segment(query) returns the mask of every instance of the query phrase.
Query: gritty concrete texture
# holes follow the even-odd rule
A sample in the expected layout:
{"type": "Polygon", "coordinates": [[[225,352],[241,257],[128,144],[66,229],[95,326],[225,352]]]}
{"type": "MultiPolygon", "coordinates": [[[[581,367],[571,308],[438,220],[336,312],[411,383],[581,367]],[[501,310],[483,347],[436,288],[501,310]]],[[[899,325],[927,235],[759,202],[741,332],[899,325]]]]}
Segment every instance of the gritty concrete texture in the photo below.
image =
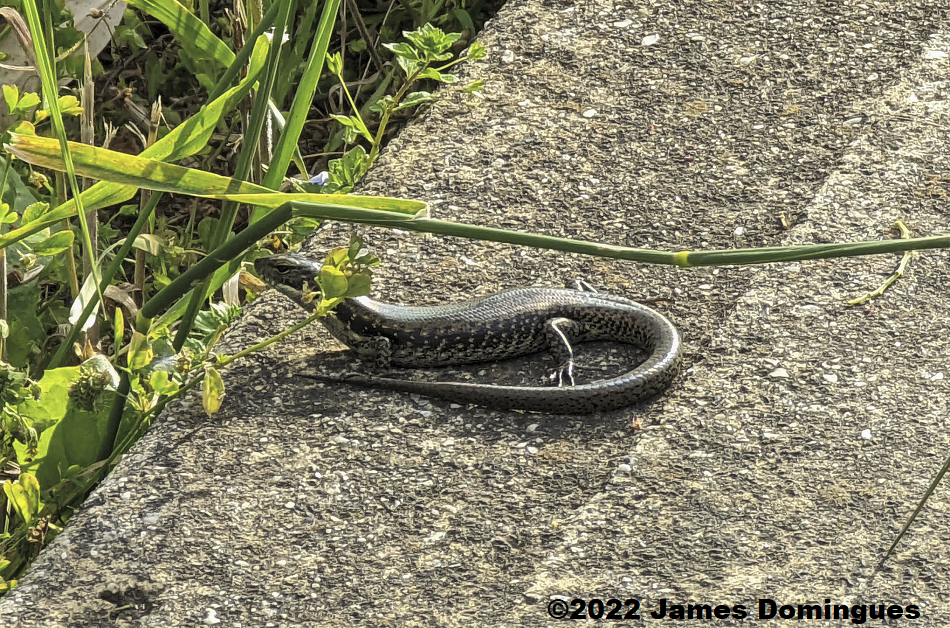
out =
{"type": "MultiPolygon", "coordinates": [[[[873,569],[948,454],[946,354],[949,332],[946,252],[915,254],[906,273],[883,297],[856,308],[846,302],[878,286],[897,267],[899,255],[742,268],[680,270],[393,231],[362,230],[368,242],[386,261],[375,290],[382,299],[436,304],[522,284],[559,285],[582,276],[613,294],[674,299],[660,305],[686,338],[687,369],[667,394],[638,408],[587,418],[497,412],[391,393],[318,386],[290,376],[315,364],[334,373],[352,368],[352,359],[315,327],[227,371],[228,400],[219,416],[207,420],[195,398],[170,408],[0,606],[1,626],[231,626],[547,626],[549,602],[559,598],[638,600],[650,611],[661,603],[726,605],[726,614],[703,625],[736,625],[735,604],[756,616],[760,598],[784,604],[915,605],[920,615],[906,626],[949,625],[950,556],[947,489],[939,487],[893,558],[876,574],[873,569]]],[[[480,37],[492,54],[462,73],[487,82],[484,98],[448,94],[393,142],[361,191],[427,200],[438,218],[663,250],[693,250],[893,237],[892,224],[901,218],[917,236],[948,233],[948,10],[935,1],[742,3],[733,1],[510,1],[480,37]]],[[[272,292],[251,307],[226,341],[231,352],[284,328],[302,314],[272,292]]],[[[349,228],[332,225],[308,247],[316,254],[344,240],[349,228]]],[[[850,625],[812,620],[801,625],[850,625]]]]}

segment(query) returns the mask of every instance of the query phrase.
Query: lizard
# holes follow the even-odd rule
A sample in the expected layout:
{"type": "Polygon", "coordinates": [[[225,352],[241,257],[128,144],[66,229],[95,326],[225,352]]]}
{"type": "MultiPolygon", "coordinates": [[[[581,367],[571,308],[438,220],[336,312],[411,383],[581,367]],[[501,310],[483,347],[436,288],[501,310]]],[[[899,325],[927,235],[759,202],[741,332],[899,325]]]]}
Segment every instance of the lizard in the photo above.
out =
{"type": "MultiPolygon", "coordinates": [[[[298,374],[309,379],[403,392],[495,408],[566,414],[588,414],[625,407],[664,391],[677,375],[683,356],[679,332],[665,316],[630,299],[598,293],[580,283],[575,290],[537,287],[515,288],[461,303],[424,307],[386,304],[365,296],[346,299],[321,320],[332,336],[378,367],[435,367],[501,360],[551,349],[560,364],[552,377],[559,386],[513,386],[471,383],[419,381],[353,373],[338,377],[298,374]],[[642,364],[610,379],[575,385],[572,344],[599,340],[634,344],[650,353],[642,364]]],[[[257,258],[254,266],[264,280],[301,305],[304,284],[313,285],[322,265],[319,261],[294,253],[257,258]]]]}

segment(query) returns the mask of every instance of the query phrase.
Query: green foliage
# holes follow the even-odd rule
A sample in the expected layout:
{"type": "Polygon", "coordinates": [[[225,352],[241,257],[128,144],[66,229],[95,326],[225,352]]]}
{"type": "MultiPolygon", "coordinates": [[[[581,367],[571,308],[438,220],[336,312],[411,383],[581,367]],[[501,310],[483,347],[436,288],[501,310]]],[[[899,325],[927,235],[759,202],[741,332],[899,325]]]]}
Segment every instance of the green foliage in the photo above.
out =
{"type": "Polygon", "coordinates": [[[16,116],[21,119],[25,119],[29,115],[29,111],[40,103],[40,99],[38,95],[34,93],[29,93],[25,94],[21,97],[17,86],[13,85],[3,85],[3,91],[4,99],[6,103],[8,112],[12,115],[16,116]]]}
{"type": "MultiPolygon", "coordinates": [[[[0,592],[7,590],[44,541],[52,538],[88,489],[143,432],[167,403],[200,384],[207,413],[220,410],[226,384],[222,368],[239,356],[223,357],[211,353],[240,310],[236,303],[209,302],[217,289],[240,273],[240,253],[221,253],[236,236],[237,204],[209,216],[206,203],[185,216],[173,209],[154,214],[160,193],[145,207],[128,201],[138,190],[126,180],[81,173],[100,182],[81,194],[75,183],[73,158],[64,155],[68,179],[49,170],[60,167],[58,150],[34,161],[1,160],[0,231],[8,276],[13,280],[7,295],[8,318],[0,321],[0,373],[0,464],[16,461],[23,472],[18,480],[3,483],[13,516],[0,526],[0,592]],[[187,272],[204,262],[236,259],[192,284],[187,272]],[[85,221],[103,217],[94,242],[85,221]],[[98,326],[98,344],[80,334],[92,324],[98,326]],[[193,292],[169,296],[183,281],[193,292]],[[83,260],[94,270],[83,277],[83,260]],[[95,212],[114,206],[107,218],[95,212]]],[[[315,94],[339,81],[356,79],[353,56],[367,53],[366,40],[350,41],[348,48],[328,57],[340,0],[301,4],[301,17],[294,32],[294,2],[274,3],[237,52],[233,49],[231,20],[222,15],[198,15],[177,0],[130,0],[123,24],[113,29],[112,58],[130,70],[116,75],[117,96],[95,109],[94,128],[100,141],[105,123],[143,122],[133,115],[137,106],[144,113],[159,95],[168,97],[162,119],[170,123],[141,154],[154,161],[177,162],[185,158],[233,174],[245,193],[277,190],[292,160],[302,173],[309,168],[295,147],[315,94]],[[261,131],[286,98],[294,99],[273,160],[262,169],[255,168],[261,131]],[[250,112],[239,105],[255,90],[250,112]],[[332,76],[319,85],[325,64],[332,76]]],[[[331,179],[320,193],[348,193],[366,173],[380,150],[391,115],[435,99],[420,81],[455,86],[457,79],[446,71],[474,26],[464,0],[449,13],[437,14],[442,2],[408,0],[397,21],[368,16],[369,27],[390,44],[406,24],[413,24],[401,46],[374,51],[397,62],[381,68],[363,107],[344,84],[347,113],[327,113],[341,131],[325,147],[327,154],[345,146],[342,156],[327,163],[331,179]],[[436,17],[442,26],[461,24],[469,33],[446,33],[414,19],[436,17]]],[[[43,38],[53,36],[54,55],[80,49],[83,35],[72,28],[72,19],[59,0],[37,7],[34,0],[23,0],[38,47],[43,96],[3,85],[3,99],[16,124],[2,139],[9,146],[24,138],[76,140],[82,111],[78,94],[60,89],[50,77],[82,78],[82,54],[52,62],[43,38]],[[55,8],[52,33],[44,28],[50,5],[55,8]]],[[[361,253],[362,241],[354,235],[348,246],[332,250],[313,284],[318,314],[323,316],[345,298],[367,293],[377,258],[361,253]]],[[[317,217],[298,216],[261,242],[280,251],[296,245],[321,223],[317,217]]],[[[161,163],[149,173],[157,182],[170,164],[161,163]]],[[[128,175],[127,162],[117,158],[119,172],[128,175]]],[[[345,207],[348,202],[334,197],[327,203],[345,207]]],[[[246,261],[264,253],[252,250],[246,261]]]]}
{"type": "Polygon", "coordinates": [[[146,50],[148,47],[144,38],[150,35],[148,27],[139,17],[138,12],[127,8],[123,16],[122,24],[115,27],[114,34],[117,43],[124,44],[134,51],[146,50]]]}
{"type": "MultiPolygon", "coordinates": [[[[20,94],[18,88],[14,85],[3,85],[3,96],[9,114],[18,120],[27,121],[30,117],[30,111],[39,105],[41,100],[38,94],[31,92],[20,94]]],[[[82,114],[82,109],[77,98],[71,94],[58,97],[58,106],[63,114],[71,116],[78,116],[82,114]]],[[[36,109],[33,115],[33,124],[38,125],[48,119],[50,115],[50,109],[36,109]]]]}
{"type": "Polygon", "coordinates": [[[43,505],[40,499],[40,485],[36,477],[28,473],[22,473],[17,484],[8,481],[3,483],[4,494],[18,516],[27,525],[32,525],[37,519],[43,505]]]}
{"type": "Polygon", "coordinates": [[[36,398],[25,400],[16,407],[16,411],[26,424],[25,431],[32,438],[17,438],[13,445],[22,470],[35,474],[42,486],[49,487],[59,483],[62,473],[71,465],[86,466],[95,462],[101,427],[106,418],[107,385],[90,384],[89,368],[80,366],[48,370],[38,384],[42,394],[36,398]]]}
{"type": "MultiPolygon", "coordinates": [[[[343,157],[328,162],[329,180],[324,186],[325,193],[346,193],[352,190],[355,184],[370,168],[378,155],[388,123],[393,113],[413,108],[435,100],[437,96],[429,91],[407,91],[417,82],[427,80],[446,85],[456,85],[457,77],[444,71],[462,61],[482,59],[486,50],[477,42],[472,43],[466,54],[450,62],[453,54],[450,50],[461,37],[461,33],[446,33],[427,22],[415,30],[402,33],[407,41],[383,45],[394,55],[405,77],[405,81],[395,95],[383,95],[369,105],[368,110],[380,116],[376,134],[372,134],[351,95],[343,75],[343,62],[339,53],[327,57],[327,67],[337,78],[353,110],[353,115],[332,114],[331,117],[343,126],[343,141],[350,145],[361,139],[368,141],[371,147],[369,154],[359,145],[345,152],[343,157]]],[[[479,80],[461,88],[467,93],[479,91],[482,85],[479,80]]]]}
{"type": "Polygon", "coordinates": [[[357,145],[346,152],[342,158],[329,161],[328,165],[329,171],[329,181],[323,188],[323,192],[337,194],[350,192],[358,181],[364,176],[369,167],[369,157],[362,146],[357,145]]]}
{"type": "Polygon", "coordinates": [[[329,311],[344,299],[365,295],[369,293],[372,274],[370,267],[379,265],[380,261],[377,257],[368,254],[360,255],[364,244],[362,239],[355,234],[351,236],[349,246],[333,248],[327,256],[319,274],[315,279],[319,292],[318,310],[329,311]]]}

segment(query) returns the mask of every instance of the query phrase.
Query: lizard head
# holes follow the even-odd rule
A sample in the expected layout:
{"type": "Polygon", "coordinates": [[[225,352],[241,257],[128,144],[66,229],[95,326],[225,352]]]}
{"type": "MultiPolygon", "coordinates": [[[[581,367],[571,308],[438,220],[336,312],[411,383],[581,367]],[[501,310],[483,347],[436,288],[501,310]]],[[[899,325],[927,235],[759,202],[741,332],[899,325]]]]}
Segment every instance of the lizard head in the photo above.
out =
{"type": "Polygon", "coordinates": [[[306,306],[303,299],[305,287],[310,290],[318,289],[316,279],[322,266],[319,261],[296,254],[281,254],[257,259],[254,263],[256,272],[269,284],[299,304],[306,306]]]}

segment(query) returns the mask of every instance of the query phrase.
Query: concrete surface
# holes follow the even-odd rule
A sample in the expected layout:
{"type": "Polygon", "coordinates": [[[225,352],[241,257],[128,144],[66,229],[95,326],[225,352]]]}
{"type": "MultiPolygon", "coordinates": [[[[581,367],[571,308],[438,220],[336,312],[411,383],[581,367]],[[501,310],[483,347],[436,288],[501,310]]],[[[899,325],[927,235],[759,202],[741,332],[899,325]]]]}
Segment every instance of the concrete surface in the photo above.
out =
{"type": "MultiPolygon", "coordinates": [[[[0,627],[158,626],[553,626],[547,607],[556,598],[639,600],[649,612],[661,603],[725,605],[723,615],[704,624],[735,625],[737,604],[755,618],[762,598],[784,604],[917,606],[920,618],[898,620],[914,626],[947,626],[950,561],[947,490],[940,486],[892,559],[876,574],[873,569],[950,451],[947,415],[947,253],[924,252],[884,296],[858,308],[845,303],[878,286],[897,266],[900,255],[746,268],[676,270],[407,233],[363,230],[368,242],[385,260],[375,293],[394,302],[439,303],[522,284],[561,285],[580,275],[611,292],[638,298],[672,297],[663,308],[685,336],[688,368],[668,394],[639,408],[585,419],[489,411],[390,393],[315,387],[290,376],[313,362],[339,372],[352,360],[316,328],[227,372],[228,403],[209,421],[196,398],[170,408],[0,606],[0,627]]],[[[464,68],[464,79],[484,78],[485,97],[447,95],[393,142],[360,191],[422,199],[442,218],[664,250],[685,250],[891,238],[893,221],[903,219],[917,236],[948,233],[948,9],[935,1],[742,3],[733,1],[510,1],[480,37],[492,52],[486,62],[464,68]]],[[[253,305],[228,338],[227,349],[236,350],[286,327],[301,314],[272,292],[253,305]]],[[[333,225],[309,249],[320,252],[344,240],[349,229],[333,225]]],[[[811,621],[807,625],[853,625],[854,620],[811,621]]]]}

